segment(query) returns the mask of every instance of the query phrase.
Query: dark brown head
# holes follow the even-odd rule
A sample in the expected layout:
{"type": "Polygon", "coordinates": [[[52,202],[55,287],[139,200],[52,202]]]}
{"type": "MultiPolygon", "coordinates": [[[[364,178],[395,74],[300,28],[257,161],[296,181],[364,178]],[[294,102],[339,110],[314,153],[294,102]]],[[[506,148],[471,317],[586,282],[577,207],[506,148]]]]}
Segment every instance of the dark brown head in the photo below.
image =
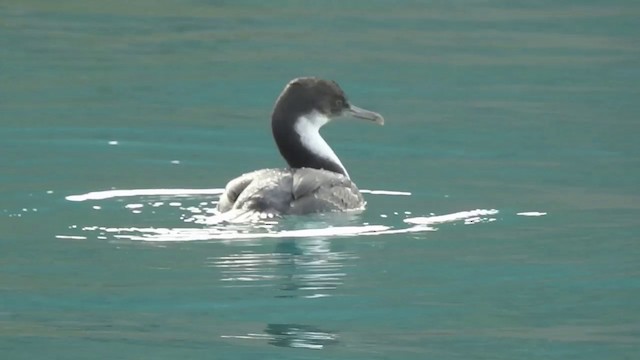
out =
{"type": "Polygon", "coordinates": [[[374,112],[368,111],[354,106],[350,104],[344,92],[336,82],[312,77],[301,77],[290,81],[278,98],[276,102],[272,118],[274,120],[277,118],[296,118],[316,112],[325,116],[329,119],[343,115],[348,115],[373,121],[379,124],[383,124],[384,120],[382,116],[374,112]]]}
{"type": "Polygon", "coordinates": [[[348,177],[348,173],[334,152],[319,134],[320,128],[336,117],[348,114],[352,116],[369,120],[382,125],[384,121],[380,114],[359,108],[349,103],[345,94],[336,82],[310,77],[296,78],[288,83],[276,102],[272,116],[272,132],[277,145],[280,152],[291,168],[300,168],[304,167],[327,170],[342,174],[348,177]]]}

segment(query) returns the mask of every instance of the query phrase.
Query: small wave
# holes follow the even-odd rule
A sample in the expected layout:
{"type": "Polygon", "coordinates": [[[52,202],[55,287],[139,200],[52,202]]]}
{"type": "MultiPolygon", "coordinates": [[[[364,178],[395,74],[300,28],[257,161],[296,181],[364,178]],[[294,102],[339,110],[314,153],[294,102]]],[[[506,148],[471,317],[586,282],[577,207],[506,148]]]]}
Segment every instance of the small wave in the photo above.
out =
{"type": "MultiPolygon", "coordinates": [[[[224,192],[225,188],[216,188],[212,189],[128,189],[116,189],[103,191],[91,192],[84,194],[70,195],[65,198],[67,200],[77,202],[92,200],[102,200],[111,198],[122,197],[147,196],[182,196],[205,195],[220,195],[224,192]]],[[[411,192],[380,190],[365,190],[361,190],[362,193],[366,193],[376,195],[407,196],[411,196],[411,192]]]]}
{"type": "Polygon", "coordinates": [[[65,199],[69,201],[79,202],[91,200],[103,200],[111,198],[122,197],[147,196],[181,196],[204,195],[219,195],[223,193],[225,189],[218,188],[214,189],[142,189],[120,190],[111,190],[92,192],[76,195],[68,195],[65,199]]]}
{"type": "MultiPolygon", "coordinates": [[[[404,222],[411,224],[422,225],[430,225],[449,222],[457,221],[462,220],[477,219],[482,220],[484,217],[498,214],[499,211],[495,209],[477,209],[475,210],[465,211],[442,215],[423,217],[417,217],[404,219],[404,222]]],[[[494,219],[492,218],[484,218],[487,219],[494,219]]]]}
{"type": "MultiPolygon", "coordinates": [[[[264,238],[320,238],[387,235],[396,234],[423,233],[437,230],[433,225],[462,221],[466,224],[472,224],[495,221],[494,215],[499,214],[497,209],[479,209],[457,212],[449,214],[418,217],[406,217],[398,225],[398,220],[381,213],[379,221],[390,222],[381,224],[363,223],[358,214],[337,214],[335,218],[326,215],[320,221],[305,219],[305,229],[286,228],[288,223],[299,226],[291,221],[269,215],[252,212],[229,212],[221,214],[216,211],[217,196],[203,198],[202,195],[221,195],[225,189],[140,189],[99,191],[76,195],[70,195],[65,198],[73,202],[93,201],[90,207],[96,211],[107,211],[117,204],[117,208],[138,214],[148,211],[155,213],[164,206],[184,212],[180,218],[183,224],[193,224],[198,226],[185,227],[147,226],[105,226],[97,225],[72,227],[83,232],[79,234],[59,234],[58,239],[76,239],[87,238],[87,232],[95,232],[99,239],[109,238],[142,241],[169,242],[216,240],[228,241],[233,240],[252,240],[264,238]],[[115,198],[135,198],[129,204],[115,203],[94,204],[97,202],[115,198]]],[[[410,196],[411,192],[386,190],[362,190],[363,193],[381,196],[410,196]]],[[[404,212],[404,216],[409,216],[412,212],[404,212]]]]}
{"type": "Polygon", "coordinates": [[[530,211],[526,211],[528,212],[521,212],[517,213],[517,215],[522,216],[536,217],[548,215],[547,214],[546,212],[530,211]]]}
{"type": "Polygon", "coordinates": [[[365,190],[360,190],[361,193],[366,193],[374,195],[382,195],[401,196],[409,196],[413,194],[410,192],[398,191],[378,190],[369,190],[363,189],[365,190]]]}

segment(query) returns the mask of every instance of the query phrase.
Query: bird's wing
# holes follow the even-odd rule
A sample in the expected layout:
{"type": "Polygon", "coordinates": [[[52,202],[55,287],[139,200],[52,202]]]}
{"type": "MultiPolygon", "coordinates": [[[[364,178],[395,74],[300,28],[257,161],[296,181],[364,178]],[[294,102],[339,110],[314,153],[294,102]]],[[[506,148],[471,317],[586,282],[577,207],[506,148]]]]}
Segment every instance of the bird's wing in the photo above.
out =
{"type": "Polygon", "coordinates": [[[260,170],[246,173],[228,182],[225,188],[224,192],[220,197],[217,207],[218,211],[225,212],[233,208],[233,206],[238,198],[242,193],[253,181],[259,174],[257,174],[263,170],[260,170]]]}
{"type": "Polygon", "coordinates": [[[356,186],[350,179],[345,176],[330,171],[304,168],[295,170],[293,178],[293,200],[291,204],[291,208],[289,212],[293,214],[302,214],[310,212],[318,212],[342,210],[354,210],[364,207],[364,200],[356,186]]]}

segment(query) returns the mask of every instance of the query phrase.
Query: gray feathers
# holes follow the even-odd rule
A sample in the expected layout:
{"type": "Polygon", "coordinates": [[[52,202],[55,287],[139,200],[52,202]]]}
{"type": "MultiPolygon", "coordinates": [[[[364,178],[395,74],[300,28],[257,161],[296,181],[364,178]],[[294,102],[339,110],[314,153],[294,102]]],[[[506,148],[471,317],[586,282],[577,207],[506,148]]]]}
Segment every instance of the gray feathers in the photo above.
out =
{"type": "Polygon", "coordinates": [[[364,200],[355,184],[344,175],[329,171],[309,168],[302,168],[298,169],[267,169],[259,170],[245,174],[229,182],[218,204],[218,211],[225,212],[234,209],[249,210],[268,213],[287,214],[305,214],[319,212],[356,210],[363,208],[365,204],[364,200]]]}

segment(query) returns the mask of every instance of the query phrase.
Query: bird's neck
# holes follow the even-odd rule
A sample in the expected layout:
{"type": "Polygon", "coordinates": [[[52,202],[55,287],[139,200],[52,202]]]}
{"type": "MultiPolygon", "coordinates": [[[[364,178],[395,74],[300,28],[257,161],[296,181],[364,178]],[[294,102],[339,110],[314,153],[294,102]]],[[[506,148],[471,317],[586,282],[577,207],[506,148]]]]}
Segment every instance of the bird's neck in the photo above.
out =
{"type": "Polygon", "coordinates": [[[335,153],[322,137],[319,131],[321,127],[330,121],[328,117],[318,112],[314,112],[296,117],[288,117],[274,115],[272,122],[272,129],[274,137],[281,154],[287,162],[291,168],[300,168],[304,167],[311,168],[322,169],[342,174],[349,177],[348,173],[335,153]]]}

